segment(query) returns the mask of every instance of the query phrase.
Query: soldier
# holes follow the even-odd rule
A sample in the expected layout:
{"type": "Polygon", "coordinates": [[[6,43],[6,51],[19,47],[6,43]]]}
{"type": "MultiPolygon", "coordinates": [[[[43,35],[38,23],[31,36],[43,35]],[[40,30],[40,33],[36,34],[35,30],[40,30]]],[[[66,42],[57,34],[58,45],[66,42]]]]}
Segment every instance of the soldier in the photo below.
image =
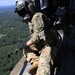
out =
{"type": "Polygon", "coordinates": [[[60,47],[60,41],[59,36],[57,32],[53,27],[50,19],[47,18],[46,15],[42,14],[44,13],[38,12],[38,11],[34,4],[35,3],[30,0],[23,0],[25,1],[20,0],[16,2],[16,11],[23,19],[23,21],[27,22],[29,25],[31,36],[31,37],[26,43],[22,43],[19,45],[19,49],[26,49],[30,51],[26,54],[27,56],[27,61],[29,61],[32,65],[32,67],[34,70],[37,70],[33,68],[38,68],[37,71],[37,72],[34,71],[32,72],[32,69],[28,69],[30,70],[28,71],[30,74],[43,75],[51,75],[50,71],[54,62],[53,63],[56,54],[60,47]],[[36,73],[32,73],[34,72],[36,73]],[[32,49],[33,48],[35,49],[32,49]]]}

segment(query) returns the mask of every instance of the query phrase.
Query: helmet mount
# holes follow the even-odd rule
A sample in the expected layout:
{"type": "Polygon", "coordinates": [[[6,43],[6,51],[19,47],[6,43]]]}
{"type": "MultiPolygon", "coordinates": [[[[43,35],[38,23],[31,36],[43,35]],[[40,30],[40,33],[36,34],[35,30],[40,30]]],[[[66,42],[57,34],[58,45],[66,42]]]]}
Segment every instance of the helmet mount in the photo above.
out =
{"type": "Polygon", "coordinates": [[[15,12],[19,14],[18,15],[22,17],[24,19],[22,20],[27,20],[28,19],[36,12],[34,2],[33,2],[30,0],[18,0],[16,1],[15,12]]]}
{"type": "Polygon", "coordinates": [[[45,14],[49,14],[48,10],[49,11],[48,7],[50,6],[48,5],[49,3],[48,2],[49,0],[17,0],[15,5],[15,12],[18,13],[19,16],[21,17],[24,18],[25,21],[26,18],[25,17],[27,16],[27,19],[28,19],[28,16],[32,17],[34,13],[35,14],[36,12],[41,12],[45,14]],[[27,16],[27,15],[29,15],[27,16]]]}

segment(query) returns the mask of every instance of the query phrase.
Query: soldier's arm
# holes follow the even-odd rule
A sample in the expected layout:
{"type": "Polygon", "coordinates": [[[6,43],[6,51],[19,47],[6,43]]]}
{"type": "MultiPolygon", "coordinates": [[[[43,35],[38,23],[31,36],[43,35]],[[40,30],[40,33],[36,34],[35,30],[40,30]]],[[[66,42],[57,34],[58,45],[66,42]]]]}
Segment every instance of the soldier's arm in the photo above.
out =
{"type": "Polygon", "coordinates": [[[33,28],[34,32],[32,37],[26,44],[29,46],[37,42],[38,40],[38,34],[42,29],[44,27],[44,23],[42,19],[42,14],[35,14],[32,19],[32,23],[34,24],[34,30],[33,28]]]}

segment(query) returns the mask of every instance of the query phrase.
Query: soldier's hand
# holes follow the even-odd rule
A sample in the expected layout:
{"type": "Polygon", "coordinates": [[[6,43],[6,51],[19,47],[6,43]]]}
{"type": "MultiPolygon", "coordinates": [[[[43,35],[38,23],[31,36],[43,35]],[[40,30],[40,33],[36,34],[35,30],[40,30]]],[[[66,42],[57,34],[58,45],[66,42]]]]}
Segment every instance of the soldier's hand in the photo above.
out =
{"type": "Polygon", "coordinates": [[[18,46],[19,51],[20,50],[24,49],[28,49],[30,47],[25,44],[27,43],[20,43],[18,46]]]}

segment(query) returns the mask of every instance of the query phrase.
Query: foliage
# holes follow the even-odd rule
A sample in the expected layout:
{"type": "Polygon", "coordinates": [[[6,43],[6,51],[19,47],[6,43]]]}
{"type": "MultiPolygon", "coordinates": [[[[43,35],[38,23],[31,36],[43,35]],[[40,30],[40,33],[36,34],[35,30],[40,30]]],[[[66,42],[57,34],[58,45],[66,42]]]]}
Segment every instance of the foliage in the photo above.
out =
{"type": "Polygon", "coordinates": [[[28,27],[26,24],[27,23],[23,23],[18,15],[14,13],[14,7],[12,6],[13,7],[9,6],[11,7],[0,7],[0,75],[9,75],[9,74],[16,64],[20,59],[22,56],[22,51],[20,51],[16,54],[12,54],[12,52],[14,52],[18,45],[20,41],[22,41],[26,42],[28,39],[28,34],[29,36],[28,32],[29,34],[28,27]],[[9,59],[8,54],[11,53],[11,57],[9,59]]]}

